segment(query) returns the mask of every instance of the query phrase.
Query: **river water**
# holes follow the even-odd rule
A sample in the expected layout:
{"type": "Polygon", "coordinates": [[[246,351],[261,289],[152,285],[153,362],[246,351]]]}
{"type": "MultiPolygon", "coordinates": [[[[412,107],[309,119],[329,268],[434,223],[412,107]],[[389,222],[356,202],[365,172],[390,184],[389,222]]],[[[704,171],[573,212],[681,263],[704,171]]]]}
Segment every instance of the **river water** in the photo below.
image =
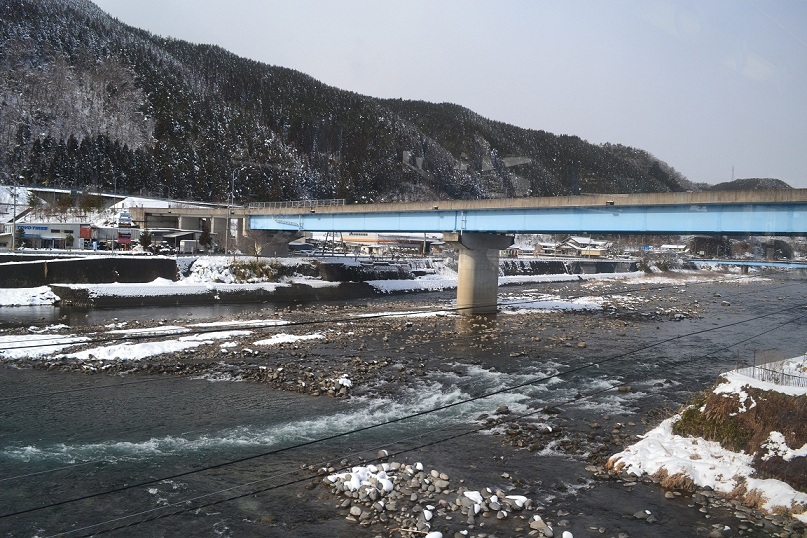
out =
{"type": "MultiPolygon", "coordinates": [[[[534,499],[543,516],[579,536],[705,536],[717,525],[739,528],[732,511],[701,513],[685,498],[670,500],[653,484],[629,488],[617,482],[596,480],[586,469],[591,451],[613,443],[612,429],[629,439],[647,430],[698,391],[708,388],[720,372],[764,359],[792,357],[805,352],[807,280],[780,275],[741,283],[545,284],[500,288],[500,303],[512,305],[493,319],[469,320],[449,316],[405,318],[406,322],[378,322],[361,333],[361,321],[338,323],[337,337],[280,355],[320,360],[347,354],[363,361],[386,360],[411,374],[398,384],[385,381],[354,388],[352,397],[340,399],[276,390],[257,383],[168,376],[111,376],[0,367],[0,536],[87,536],[96,533],[117,536],[388,536],[384,527],[362,528],[346,521],[339,502],[305,466],[338,466],[374,458],[380,448],[402,453],[395,458],[443,471],[472,489],[499,488],[534,499]],[[477,418],[504,405],[550,427],[558,434],[531,450],[515,448],[501,435],[488,431],[469,433],[484,423],[477,418]],[[596,305],[597,309],[544,313],[548,295],[596,305]],[[649,509],[659,520],[652,525],[631,515],[649,509]],[[516,386],[520,388],[479,399],[473,398],[516,386]],[[468,400],[437,412],[427,411],[468,400]],[[621,384],[630,390],[606,390],[621,384]]],[[[245,315],[258,308],[273,314],[273,306],[232,306],[214,309],[147,309],[127,311],[91,311],[66,317],[71,324],[102,324],[113,319],[201,319],[245,315]]],[[[427,293],[372,301],[345,301],[320,312],[309,304],[288,315],[330,316],[450,306],[452,293],[427,293]]],[[[472,531],[498,536],[527,535],[526,524],[492,521],[472,531]]],[[[457,520],[442,523],[447,533],[465,528],[457,520]]],[[[744,536],[765,535],[761,530],[748,529],[744,536]]]]}

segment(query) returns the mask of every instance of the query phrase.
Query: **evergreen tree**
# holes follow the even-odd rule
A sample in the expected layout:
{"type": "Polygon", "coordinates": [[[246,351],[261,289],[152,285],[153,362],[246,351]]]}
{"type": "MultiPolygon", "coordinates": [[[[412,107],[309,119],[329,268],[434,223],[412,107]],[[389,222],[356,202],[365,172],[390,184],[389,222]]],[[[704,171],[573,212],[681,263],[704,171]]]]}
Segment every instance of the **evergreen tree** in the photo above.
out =
{"type": "Polygon", "coordinates": [[[11,97],[0,105],[0,172],[32,184],[157,195],[226,202],[231,172],[243,159],[255,164],[239,180],[239,202],[338,197],[356,201],[555,195],[574,193],[578,176],[587,192],[688,190],[692,186],[673,168],[644,151],[615,144],[593,145],[577,137],[524,129],[486,119],[458,105],[372,98],[330,87],[302,73],[241,58],[218,47],[162,38],[127,26],[110,17],[89,2],[16,0],[0,10],[0,94],[11,97]],[[570,163],[574,163],[578,174],[571,174],[570,163]]]}
{"type": "Polygon", "coordinates": [[[140,233],[138,240],[139,244],[141,245],[144,250],[147,250],[151,245],[153,238],[152,233],[147,229],[143,229],[140,233]]]}
{"type": "Polygon", "coordinates": [[[202,221],[201,229],[201,233],[199,237],[199,242],[207,252],[211,248],[213,239],[211,234],[210,225],[206,219],[202,221]]]}

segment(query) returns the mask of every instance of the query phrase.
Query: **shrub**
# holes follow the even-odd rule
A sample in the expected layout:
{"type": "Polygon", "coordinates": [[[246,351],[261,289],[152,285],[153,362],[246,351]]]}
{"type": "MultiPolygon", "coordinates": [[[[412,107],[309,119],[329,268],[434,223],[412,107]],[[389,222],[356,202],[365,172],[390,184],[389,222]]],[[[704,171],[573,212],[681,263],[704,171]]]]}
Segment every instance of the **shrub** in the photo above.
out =
{"type": "Polygon", "coordinates": [[[652,475],[653,479],[660,484],[663,489],[668,490],[675,490],[689,493],[693,493],[697,490],[693,479],[681,473],[677,473],[673,475],[669,475],[668,471],[663,467],[662,467],[652,475]]]}
{"type": "Polygon", "coordinates": [[[238,261],[231,265],[231,271],[239,282],[272,281],[276,281],[278,274],[278,262],[269,263],[260,260],[256,261],[238,261]]]}
{"type": "MultiPolygon", "coordinates": [[[[730,450],[739,451],[747,449],[750,433],[742,428],[737,419],[728,413],[723,413],[721,409],[715,409],[706,404],[706,398],[702,395],[693,401],[691,405],[681,413],[681,418],[673,426],[673,432],[681,436],[698,437],[717,442],[730,450]]],[[[729,403],[736,398],[722,398],[729,403]]],[[[732,406],[735,412],[737,407],[736,403],[732,406]]],[[[709,399],[710,405],[713,400],[709,399]]]]}
{"type": "Polygon", "coordinates": [[[767,501],[767,499],[758,489],[753,489],[748,491],[743,498],[743,503],[744,505],[758,510],[763,508],[767,501]]]}
{"type": "Polygon", "coordinates": [[[637,269],[646,273],[652,273],[653,271],[651,261],[648,255],[643,255],[637,262],[637,269]]]}

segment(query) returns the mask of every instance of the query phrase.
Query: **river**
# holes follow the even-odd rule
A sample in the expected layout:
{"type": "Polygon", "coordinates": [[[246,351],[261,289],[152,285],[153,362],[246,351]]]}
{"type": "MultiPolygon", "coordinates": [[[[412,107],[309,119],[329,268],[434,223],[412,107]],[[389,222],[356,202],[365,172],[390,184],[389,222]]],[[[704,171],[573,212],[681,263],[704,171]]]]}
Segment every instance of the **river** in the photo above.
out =
{"type": "MultiPolygon", "coordinates": [[[[728,283],[678,282],[540,284],[500,288],[500,302],[508,306],[497,317],[471,320],[449,316],[351,319],[354,314],[450,307],[452,293],[427,293],[295,308],[251,305],[184,309],[144,309],[56,314],[71,325],[101,325],[114,319],[209,319],[261,312],[325,321],[328,339],[282,348],[259,359],[265,361],[299,361],[314,368],[336,358],[352,357],[357,365],[385,361],[384,375],[352,389],[350,398],[315,397],[251,382],[198,377],[94,375],[0,366],[0,536],[105,535],[117,536],[399,536],[378,525],[365,528],[346,521],[347,511],[310,469],[356,464],[375,458],[379,448],[399,453],[395,461],[420,462],[473,489],[498,488],[533,499],[544,519],[577,536],[707,536],[717,525],[737,531],[739,524],[732,510],[699,511],[688,497],[667,500],[659,487],[596,479],[587,469],[597,451],[613,453],[678,408],[693,394],[710,387],[719,373],[756,360],[791,357],[805,352],[807,280],[778,273],[770,278],[728,283]],[[491,430],[482,426],[505,405],[511,415],[523,414],[554,432],[529,448],[516,448],[505,427],[491,430]],[[574,300],[580,309],[549,312],[542,309],[552,302],[574,300]],[[644,509],[657,516],[654,524],[631,516],[644,509]]],[[[527,522],[516,517],[508,521],[486,520],[470,529],[470,535],[527,536],[527,522]]],[[[467,527],[462,517],[435,521],[447,537],[467,527]]],[[[770,535],[763,529],[749,528],[743,536],[770,535]]]]}

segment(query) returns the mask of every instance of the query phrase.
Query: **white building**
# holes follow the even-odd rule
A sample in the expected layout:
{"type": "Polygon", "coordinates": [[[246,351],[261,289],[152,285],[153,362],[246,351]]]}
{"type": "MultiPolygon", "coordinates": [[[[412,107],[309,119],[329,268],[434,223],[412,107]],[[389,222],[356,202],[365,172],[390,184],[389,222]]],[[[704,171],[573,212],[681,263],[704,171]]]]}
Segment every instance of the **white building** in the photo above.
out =
{"type": "MultiPolygon", "coordinates": [[[[90,224],[77,222],[47,222],[43,223],[17,222],[16,229],[22,231],[22,236],[18,235],[18,247],[41,249],[59,249],[84,248],[84,240],[91,238],[90,224]]],[[[10,247],[10,239],[9,243],[5,246],[10,247]]]]}

